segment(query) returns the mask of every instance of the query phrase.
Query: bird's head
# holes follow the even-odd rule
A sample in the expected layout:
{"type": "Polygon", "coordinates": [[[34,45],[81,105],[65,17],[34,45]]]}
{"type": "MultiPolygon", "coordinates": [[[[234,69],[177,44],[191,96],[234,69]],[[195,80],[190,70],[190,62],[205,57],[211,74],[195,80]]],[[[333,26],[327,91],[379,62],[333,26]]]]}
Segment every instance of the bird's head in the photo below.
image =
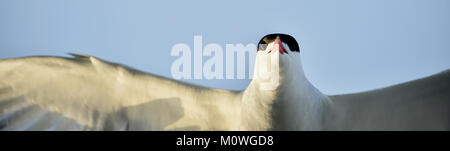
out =
{"type": "Polygon", "coordinates": [[[296,40],[292,36],[285,34],[276,33],[264,36],[259,42],[257,47],[257,51],[255,63],[255,70],[254,79],[260,83],[260,89],[268,90],[272,90],[276,89],[285,82],[299,78],[297,74],[302,74],[302,69],[299,55],[300,51],[299,46],[296,40]]]}

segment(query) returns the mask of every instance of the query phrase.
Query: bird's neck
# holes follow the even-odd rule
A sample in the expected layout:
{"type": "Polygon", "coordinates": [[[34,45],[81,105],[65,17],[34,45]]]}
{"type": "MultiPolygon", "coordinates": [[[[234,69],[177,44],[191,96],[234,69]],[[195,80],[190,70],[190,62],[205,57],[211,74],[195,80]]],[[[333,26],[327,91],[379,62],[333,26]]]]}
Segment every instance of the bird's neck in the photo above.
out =
{"type": "Polygon", "coordinates": [[[292,64],[284,68],[280,68],[278,84],[274,89],[267,89],[267,81],[262,81],[257,79],[253,79],[248,88],[243,92],[242,107],[241,111],[242,115],[241,125],[243,130],[321,130],[321,120],[323,105],[328,102],[328,97],[324,95],[314,87],[313,87],[304,74],[300,60],[298,60],[298,63],[292,64]]]}

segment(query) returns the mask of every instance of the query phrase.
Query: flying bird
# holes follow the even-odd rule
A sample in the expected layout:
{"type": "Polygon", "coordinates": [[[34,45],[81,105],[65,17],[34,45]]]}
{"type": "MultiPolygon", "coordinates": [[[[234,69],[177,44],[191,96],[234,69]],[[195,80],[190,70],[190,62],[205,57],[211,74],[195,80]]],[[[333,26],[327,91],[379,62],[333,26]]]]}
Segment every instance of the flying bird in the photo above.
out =
{"type": "Polygon", "coordinates": [[[197,86],[162,77],[139,71],[129,67],[90,56],[74,54],[72,58],[60,57],[29,57],[0,60],[0,130],[450,130],[450,69],[429,77],[380,89],[360,93],[337,95],[325,95],[312,85],[304,75],[300,58],[300,49],[296,40],[290,35],[277,33],[264,36],[258,44],[255,62],[254,78],[244,91],[231,91],[197,86]]]}

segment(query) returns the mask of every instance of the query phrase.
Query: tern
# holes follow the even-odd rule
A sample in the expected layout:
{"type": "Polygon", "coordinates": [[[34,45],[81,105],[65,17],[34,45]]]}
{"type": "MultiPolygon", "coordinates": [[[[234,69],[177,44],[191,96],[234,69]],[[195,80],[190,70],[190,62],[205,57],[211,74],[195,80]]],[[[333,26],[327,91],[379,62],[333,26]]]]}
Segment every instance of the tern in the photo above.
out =
{"type": "Polygon", "coordinates": [[[450,69],[428,77],[384,88],[359,93],[336,95],[325,95],[310,83],[303,72],[300,56],[300,49],[296,40],[291,35],[276,33],[264,36],[258,43],[253,79],[247,88],[241,91],[232,91],[196,86],[144,72],[116,63],[103,60],[92,56],[73,54],[73,57],[54,57],[48,56],[16,58],[0,60],[0,130],[67,130],[71,131],[84,130],[256,130],[286,130],[290,131],[305,130],[450,130],[450,69]]]}

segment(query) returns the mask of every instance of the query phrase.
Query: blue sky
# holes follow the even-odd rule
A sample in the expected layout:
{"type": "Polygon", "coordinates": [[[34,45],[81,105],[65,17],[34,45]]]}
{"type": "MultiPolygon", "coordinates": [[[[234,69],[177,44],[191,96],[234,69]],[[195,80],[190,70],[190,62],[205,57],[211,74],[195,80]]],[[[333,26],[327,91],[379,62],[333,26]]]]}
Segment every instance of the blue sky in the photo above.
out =
{"type": "MultiPolygon", "coordinates": [[[[170,56],[171,47],[178,43],[185,43],[193,47],[193,37],[200,34],[203,38],[203,44],[216,43],[224,47],[228,43],[256,43],[264,35],[276,32],[286,33],[294,36],[300,44],[301,56],[306,76],[318,89],[327,94],[337,94],[357,92],[379,88],[431,75],[450,68],[450,0],[318,0],[304,1],[300,0],[286,1],[236,1],[230,0],[218,2],[204,1],[188,1],[86,0],[41,0],[37,1],[23,0],[0,0],[0,59],[33,55],[50,55],[67,56],[66,53],[71,52],[93,55],[111,61],[127,65],[143,71],[171,78],[170,70],[171,64],[177,57],[170,56]]],[[[182,80],[187,82],[210,87],[237,90],[245,89],[250,80],[182,80]]]]}

